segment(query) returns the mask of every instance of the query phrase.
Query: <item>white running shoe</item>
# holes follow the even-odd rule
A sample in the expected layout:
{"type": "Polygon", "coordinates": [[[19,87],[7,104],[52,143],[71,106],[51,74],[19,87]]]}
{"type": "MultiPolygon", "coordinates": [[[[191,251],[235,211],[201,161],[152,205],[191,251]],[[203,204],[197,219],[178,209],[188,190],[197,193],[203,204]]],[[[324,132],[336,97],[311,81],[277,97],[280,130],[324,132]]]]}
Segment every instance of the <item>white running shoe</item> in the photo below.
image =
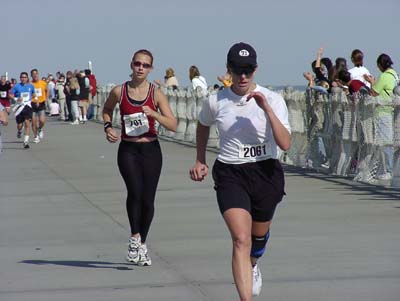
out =
{"type": "Polygon", "coordinates": [[[127,261],[132,263],[137,264],[139,260],[139,249],[141,245],[141,241],[140,237],[136,238],[135,237],[131,237],[129,240],[128,254],[126,258],[127,261]]]}
{"type": "Polygon", "coordinates": [[[139,258],[138,265],[141,266],[151,266],[152,262],[148,252],[147,247],[145,244],[142,244],[139,249],[139,258]]]}
{"type": "Polygon", "coordinates": [[[40,141],[39,137],[37,136],[36,136],[33,141],[35,143],[39,143],[40,141]]]}
{"type": "Polygon", "coordinates": [[[72,125],[79,125],[79,120],[76,120],[70,123],[72,125]]]}
{"type": "Polygon", "coordinates": [[[39,139],[41,139],[42,140],[44,136],[43,130],[41,129],[39,129],[38,132],[39,139]]]}
{"type": "Polygon", "coordinates": [[[257,264],[252,268],[253,281],[252,284],[252,294],[253,296],[257,296],[260,294],[262,287],[262,276],[257,264]]]}

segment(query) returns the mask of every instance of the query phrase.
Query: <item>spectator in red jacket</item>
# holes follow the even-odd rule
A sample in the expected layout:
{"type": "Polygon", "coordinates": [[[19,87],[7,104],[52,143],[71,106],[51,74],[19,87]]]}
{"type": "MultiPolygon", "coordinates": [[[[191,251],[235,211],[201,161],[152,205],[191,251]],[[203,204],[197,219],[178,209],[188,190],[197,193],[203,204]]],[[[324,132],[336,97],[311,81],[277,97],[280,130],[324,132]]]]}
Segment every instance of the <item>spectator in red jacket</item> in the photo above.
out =
{"type": "Polygon", "coordinates": [[[85,69],[85,73],[86,77],[88,77],[90,85],[89,102],[90,106],[88,111],[87,116],[88,119],[92,119],[94,116],[94,97],[96,96],[97,92],[97,82],[96,78],[94,74],[92,74],[90,69],[85,69]]]}

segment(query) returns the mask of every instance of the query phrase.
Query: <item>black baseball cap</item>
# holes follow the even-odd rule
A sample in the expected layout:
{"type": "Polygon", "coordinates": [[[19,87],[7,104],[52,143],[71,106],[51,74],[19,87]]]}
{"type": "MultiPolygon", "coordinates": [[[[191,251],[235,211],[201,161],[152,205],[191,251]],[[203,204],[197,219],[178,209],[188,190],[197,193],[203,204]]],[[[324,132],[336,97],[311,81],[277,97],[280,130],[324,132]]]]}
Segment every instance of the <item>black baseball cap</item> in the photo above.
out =
{"type": "Polygon", "coordinates": [[[233,45],[230,49],[227,55],[227,64],[230,66],[237,66],[237,67],[246,65],[247,66],[251,66],[256,67],[257,65],[257,55],[255,50],[251,45],[241,42],[233,45]]]}

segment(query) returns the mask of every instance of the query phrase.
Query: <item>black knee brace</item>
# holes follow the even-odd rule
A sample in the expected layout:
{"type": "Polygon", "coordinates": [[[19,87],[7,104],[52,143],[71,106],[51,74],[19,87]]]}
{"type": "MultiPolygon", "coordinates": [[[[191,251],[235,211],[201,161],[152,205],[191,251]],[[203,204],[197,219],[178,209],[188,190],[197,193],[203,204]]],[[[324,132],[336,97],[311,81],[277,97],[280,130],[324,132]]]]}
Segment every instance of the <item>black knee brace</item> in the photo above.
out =
{"type": "Polygon", "coordinates": [[[258,237],[252,235],[252,240],[251,257],[258,258],[260,258],[264,253],[266,249],[266,245],[268,241],[270,234],[269,230],[265,236],[258,237]]]}

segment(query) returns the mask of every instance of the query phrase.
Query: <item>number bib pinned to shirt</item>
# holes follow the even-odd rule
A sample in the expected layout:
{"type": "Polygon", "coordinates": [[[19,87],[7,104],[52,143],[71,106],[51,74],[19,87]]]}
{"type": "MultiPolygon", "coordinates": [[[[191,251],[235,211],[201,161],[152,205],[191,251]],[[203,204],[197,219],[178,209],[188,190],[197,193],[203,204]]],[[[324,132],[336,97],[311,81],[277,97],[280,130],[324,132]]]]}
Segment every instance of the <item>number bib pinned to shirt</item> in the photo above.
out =
{"type": "Polygon", "coordinates": [[[40,88],[35,88],[35,94],[37,97],[41,97],[42,95],[42,89],[40,88]]]}
{"type": "Polygon", "coordinates": [[[28,92],[22,92],[20,96],[22,99],[23,103],[27,103],[30,102],[31,98],[30,96],[32,95],[28,92]]]}
{"type": "Polygon", "coordinates": [[[264,143],[255,145],[251,144],[241,144],[239,147],[239,158],[242,159],[247,159],[250,161],[257,161],[260,159],[265,159],[272,158],[271,148],[271,144],[268,142],[264,143]]]}
{"type": "Polygon", "coordinates": [[[4,99],[5,98],[7,97],[7,91],[0,91],[0,97],[4,99]]]}
{"type": "Polygon", "coordinates": [[[128,115],[123,115],[123,118],[125,130],[126,135],[136,137],[134,136],[139,136],[149,131],[149,122],[147,116],[142,112],[138,113],[136,113],[128,115]]]}

